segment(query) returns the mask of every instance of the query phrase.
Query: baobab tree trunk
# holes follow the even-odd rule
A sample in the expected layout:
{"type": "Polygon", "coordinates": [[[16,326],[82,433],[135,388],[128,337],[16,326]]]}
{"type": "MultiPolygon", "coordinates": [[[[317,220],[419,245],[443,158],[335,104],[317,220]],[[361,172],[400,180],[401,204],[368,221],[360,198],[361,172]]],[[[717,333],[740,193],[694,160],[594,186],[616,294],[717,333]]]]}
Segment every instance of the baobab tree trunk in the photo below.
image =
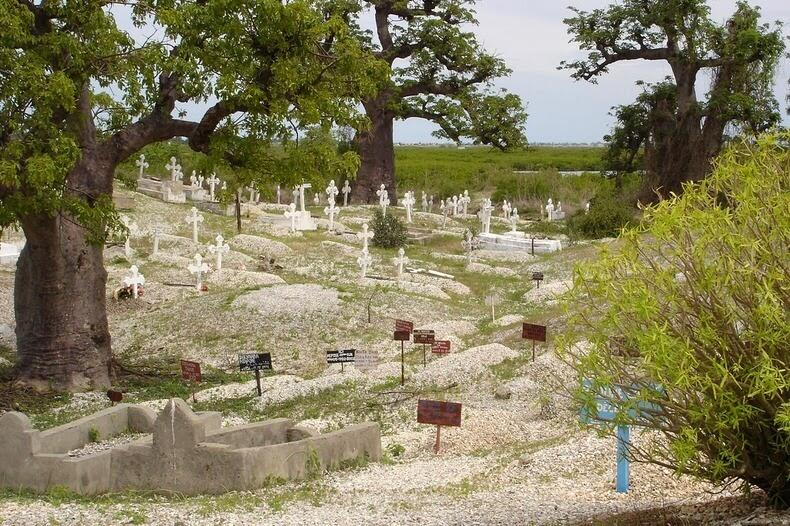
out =
{"type": "MultiPolygon", "coordinates": [[[[90,243],[88,231],[64,211],[55,216],[33,215],[22,218],[21,222],[27,241],[18,260],[14,291],[17,345],[19,359],[17,367],[18,378],[22,383],[40,390],[75,391],[109,387],[111,377],[111,342],[106,314],[106,287],[107,275],[103,263],[103,244],[90,243]]],[[[69,177],[69,186],[83,196],[112,195],[112,178],[105,174],[73,173],[69,177]]]]}
{"type": "Polygon", "coordinates": [[[386,108],[386,97],[382,95],[375,100],[365,103],[366,112],[371,122],[370,129],[358,132],[355,141],[361,164],[351,194],[353,201],[361,203],[374,203],[379,200],[376,194],[382,183],[387,188],[391,206],[397,204],[395,174],[394,141],[393,131],[394,123],[394,114],[386,108]]]}

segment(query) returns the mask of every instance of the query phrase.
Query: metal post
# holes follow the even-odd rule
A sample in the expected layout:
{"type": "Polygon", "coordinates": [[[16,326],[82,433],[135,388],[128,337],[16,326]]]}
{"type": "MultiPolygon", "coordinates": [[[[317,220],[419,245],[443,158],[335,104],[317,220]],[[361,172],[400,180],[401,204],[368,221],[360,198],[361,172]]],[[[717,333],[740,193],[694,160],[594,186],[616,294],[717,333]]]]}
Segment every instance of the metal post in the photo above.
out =
{"type": "Polygon", "coordinates": [[[630,426],[622,425],[617,428],[617,466],[616,489],[617,493],[627,493],[629,488],[629,462],[627,456],[627,449],[630,439],[630,426]]]}
{"type": "Polygon", "coordinates": [[[534,235],[531,239],[531,255],[535,256],[534,255],[535,253],[534,246],[534,242],[535,240],[534,235]]]}
{"type": "Polygon", "coordinates": [[[434,449],[435,454],[438,454],[440,450],[440,432],[441,426],[437,424],[436,435],[436,439],[434,449]]]}
{"type": "Polygon", "coordinates": [[[260,371],[256,368],[255,373],[256,383],[258,396],[261,397],[262,395],[261,383],[260,376],[260,371]]]}
{"type": "Polygon", "coordinates": [[[405,373],[404,354],[404,342],[402,339],[401,341],[401,386],[404,386],[405,382],[405,373]]]}
{"type": "Polygon", "coordinates": [[[536,349],[535,351],[536,346],[536,342],[535,340],[531,340],[533,341],[532,354],[532,362],[536,361],[535,360],[536,354],[536,349]]]}

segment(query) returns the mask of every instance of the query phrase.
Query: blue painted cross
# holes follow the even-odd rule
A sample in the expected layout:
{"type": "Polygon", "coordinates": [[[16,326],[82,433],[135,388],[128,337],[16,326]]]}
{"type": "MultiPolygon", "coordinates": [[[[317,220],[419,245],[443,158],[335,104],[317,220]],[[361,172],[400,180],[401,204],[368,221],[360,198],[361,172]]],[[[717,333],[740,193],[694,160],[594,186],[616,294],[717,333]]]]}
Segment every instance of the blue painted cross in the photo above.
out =
{"type": "MultiPolygon", "coordinates": [[[[616,481],[616,491],[619,493],[627,493],[629,488],[630,468],[627,452],[630,442],[630,428],[626,425],[617,425],[617,458],[616,481]]],[[[606,399],[602,396],[596,393],[596,415],[592,418],[586,411],[582,410],[580,414],[580,418],[585,424],[590,424],[593,419],[601,421],[611,421],[615,420],[617,413],[617,409],[606,399]]],[[[592,386],[592,382],[586,378],[583,383],[584,388],[589,390],[592,386]]],[[[618,389],[620,397],[626,394],[623,389],[618,389]]]]}

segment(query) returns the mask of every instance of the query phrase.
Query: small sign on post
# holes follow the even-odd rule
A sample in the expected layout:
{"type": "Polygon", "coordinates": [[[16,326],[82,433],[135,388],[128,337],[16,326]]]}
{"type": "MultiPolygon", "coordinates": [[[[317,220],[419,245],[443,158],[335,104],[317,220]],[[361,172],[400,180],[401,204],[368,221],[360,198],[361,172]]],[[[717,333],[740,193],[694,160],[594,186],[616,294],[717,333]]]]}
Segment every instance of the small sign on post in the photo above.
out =
{"type": "Polygon", "coordinates": [[[427,364],[426,357],[426,345],[430,345],[434,343],[435,339],[435,331],[431,330],[413,330],[413,340],[415,344],[422,344],[423,356],[423,362],[424,368],[427,364]]]}
{"type": "MultiPolygon", "coordinates": [[[[401,386],[405,385],[405,359],[404,342],[410,341],[411,334],[410,331],[402,330],[395,330],[393,337],[393,341],[401,341],[401,386]]],[[[397,328],[397,322],[396,325],[397,328]]]]}
{"type": "Polygon", "coordinates": [[[462,404],[451,402],[428,400],[418,400],[417,423],[437,425],[436,441],[434,448],[434,452],[438,454],[440,450],[440,432],[441,426],[447,426],[460,427],[461,423],[462,404]]]}
{"type": "Polygon", "coordinates": [[[533,272],[532,275],[532,280],[536,282],[536,288],[539,289],[540,285],[540,284],[544,279],[544,274],[541,272],[533,272]]]}
{"type": "Polygon", "coordinates": [[[123,398],[123,393],[119,391],[113,390],[108,390],[106,394],[108,398],[113,406],[116,404],[121,402],[123,398]]]}
{"type": "Polygon", "coordinates": [[[378,354],[374,351],[370,350],[357,350],[355,356],[355,367],[363,371],[368,371],[376,368],[379,364],[378,354]]]}
{"type": "Polygon", "coordinates": [[[250,353],[248,354],[241,354],[238,356],[239,364],[239,370],[243,372],[254,372],[256,380],[256,384],[258,396],[262,396],[262,392],[260,378],[260,370],[272,370],[271,353],[250,353]]]}
{"type": "Polygon", "coordinates": [[[414,326],[413,322],[409,321],[396,319],[395,322],[395,331],[406,331],[410,333],[414,330],[414,326]]]}
{"type": "Polygon", "coordinates": [[[542,325],[523,323],[522,330],[522,338],[532,340],[533,344],[532,353],[532,361],[535,362],[535,349],[536,341],[546,342],[547,327],[542,325]]]}
{"type": "Polygon", "coordinates": [[[496,322],[495,313],[495,308],[496,304],[500,302],[500,296],[494,293],[485,296],[485,304],[491,307],[492,319],[492,323],[496,322]]]}
{"type": "Polygon", "coordinates": [[[345,363],[355,363],[355,359],[356,349],[346,349],[348,350],[326,351],[326,359],[328,364],[341,363],[341,372],[344,371],[344,367],[345,363]]]}
{"type": "MultiPolygon", "coordinates": [[[[181,360],[180,363],[183,380],[199,383],[202,381],[201,365],[197,362],[185,360],[181,360]]],[[[194,389],[193,388],[192,397],[194,402],[196,402],[194,389]]]]}
{"type": "Polygon", "coordinates": [[[441,340],[435,341],[432,345],[431,350],[432,354],[445,355],[450,353],[451,346],[451,342],[448,340],[441,340]]]}

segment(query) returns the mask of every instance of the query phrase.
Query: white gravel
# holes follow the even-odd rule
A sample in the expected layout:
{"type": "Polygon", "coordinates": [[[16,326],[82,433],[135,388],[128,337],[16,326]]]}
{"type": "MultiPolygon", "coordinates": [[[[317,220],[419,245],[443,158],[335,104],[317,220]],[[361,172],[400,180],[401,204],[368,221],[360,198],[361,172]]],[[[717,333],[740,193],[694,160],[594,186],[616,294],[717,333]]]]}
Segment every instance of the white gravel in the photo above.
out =
{"type": "Polygon", "coordinates": [[[109,450],[115,447],[133,442],[148,436],[147,434],[123,434],[93,443],[90,443],[79,449],[72,450],[67,453],[68,457],[77,458],[82,457],[109,450]]]}
{"type": "Polygon", "coordinates": [[[497,343],[472,348],[459,352],[454,352],[430,362],[426,368],[416,374],[413,378],[414,383],[423,386],[447,386],[452,384],[467,385],[473,382],[482,374],[486,372],[488,366],[499,363],[506,359],[518,356],[519,352],[497,343]]]}
{"type": "Polygon", "coordinates": [[[236,289],[240,288],[259,287],[274,285],[282,285],[286,283],[281,277],[268,273],[239,270],[227,269],[223,266],[222,270],[209,273],[205,280],[206,283],[220,286],[226,288],[231,288],[236,289]]]}
{"type": "Polygon", "coordinates": [[[287,316],[306,320],[318,316],[331,316],[340,310],[340,301],[337,290],[311,284],[297,284],[295,285],[278,285],[242,295],[232,302],[234,307],[244,307],[253,309],[263,316],[287,316]]]}
{"type": "Polygon", "coordinates": [[[523,301],[530,303],[544,303],[548,305],[556,304],[562,295],[571,289],[573,284],[572,280],[566,280],[564,281],[551,281],[541,283],[540,288],[534,288],[523,295],[523,301]]]}
{"type": "Polygon", "coordinates": [[[239,234],[230,239],[227,243],[234,249],[255,254],[278,258],[290,255],[293,251],[285,244],[281,242],[257,236],[246,234],[239,234]]]}

